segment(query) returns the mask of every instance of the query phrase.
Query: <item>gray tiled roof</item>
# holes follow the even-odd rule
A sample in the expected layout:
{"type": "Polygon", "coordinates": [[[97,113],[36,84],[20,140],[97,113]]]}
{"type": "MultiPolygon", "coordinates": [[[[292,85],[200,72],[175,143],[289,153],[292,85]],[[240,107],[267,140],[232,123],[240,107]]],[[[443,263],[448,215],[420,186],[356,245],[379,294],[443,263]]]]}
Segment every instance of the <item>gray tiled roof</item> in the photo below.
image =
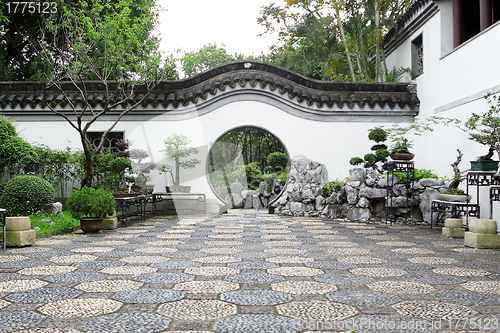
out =
{"type": "MultiPolygon", "coordinates": [[[[311,79],[294,73],[285,69],[267,63],[239,61],[224,65],[187,79],[175,81],[163,81],[155,87],[148,97],[143,102],[143,106],[176,108],[180,106],[185,106],[192,102],[196,104],[210,97],[234,88],[265,90],[280,94],[292,100],[300,103],[305,102],[310,106],[314,104],[318,107],[326,107],[353,108],[356,104],[360,107],[369,106],[409,108],[411,110],[418,110],[419,101],[414,84],[397,83],[349,82],[319,81],[311,79]]],[[[44,92],[46,84],[42,82],[0,82],[0,109],[26,108],[45,107],[44,92]]],[[[90,104],[94,106],[105,103],[105,93],[104,86],[99,82],[86,82],[86,88],[90,104]]],[[[53,106],[65,107],[67,102],[61,93],[53,88],[47,90],[47,102],[53,106]]],[[[72,102],[81,102],[82,98],[72,85],[68,82],[66,92],[72,102]]],[[[138,101],[145,92],[144,87],[138,86],[130,101],[138,101]]],[[[110,88],[115,84],[110,83],[110,88]]]]}

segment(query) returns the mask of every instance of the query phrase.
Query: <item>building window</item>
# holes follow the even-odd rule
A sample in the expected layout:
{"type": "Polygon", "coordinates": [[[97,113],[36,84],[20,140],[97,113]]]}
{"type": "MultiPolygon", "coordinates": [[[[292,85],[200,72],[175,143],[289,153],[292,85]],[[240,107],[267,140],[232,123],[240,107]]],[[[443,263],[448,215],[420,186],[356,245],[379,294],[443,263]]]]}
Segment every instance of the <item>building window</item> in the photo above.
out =
{"type": "Polygon", "coordinates": [[[423,72],[423,43],[422,34],[421,34],[411,42],[411,68],[413,76],[416,77],[422,74],[423,72]]]}
{"type": "MultiPolygon", "coordinates": [[[[105,141],[103,145],[103,148],[112,149],[114,148],[114,144],[119,140],[124,138],[124,132],[111,132],[105,137],[105,141]]],[[[87,132],[87,137],[90,141],[93,147],[97,147],[100,143],[101,138],[104,132],[87,132]]]]}
{"type": "Polygon", "coordinates": [[[500,0],[453,0],[453,45],[456,47],[475,36],[479,33],[500,20],[500,0]]]}

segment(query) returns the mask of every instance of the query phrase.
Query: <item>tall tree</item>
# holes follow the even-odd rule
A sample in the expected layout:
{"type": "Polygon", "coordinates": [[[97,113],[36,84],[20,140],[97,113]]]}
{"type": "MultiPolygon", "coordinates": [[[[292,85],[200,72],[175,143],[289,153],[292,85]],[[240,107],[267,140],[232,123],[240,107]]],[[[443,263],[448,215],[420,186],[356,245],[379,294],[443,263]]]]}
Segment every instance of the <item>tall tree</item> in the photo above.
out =
{"type": "MultiPolygon", "coordinates": [[[[63,38],[54,38],[51,32],[40,28],[49,22],[53,22],[64,18],[68,11],[77,10],[81,7],[81,2],[73,0],[55,0],[48,2],[37,1],[24,3],[0,0],[0,34],[1,38],[0,47],[0,76],[2,80],[23,81],[36,81],[45,80],[47,74],[51,72],[50,63],[40,53],[38,45],[42,38],[48,42],[46,51],[57,51],[48,48],[54,44],[59,48],[67,41],[63,38]]],[[[138,0],[129,3],[130,24],[135,24],[135,20],[140,21],[141,26],[145,28],[136,37],[144,42],[151,40],[149,32],[153,29],[157,19],[155,12],[151,10],[154,6],[154,0],[138,0]]],[[[120,6],[121,0],[109,0],[108,3],[112,6],[120,6]]],[[[93,2],[88,2],[90,8],[93,2]]]]}
{"type": "Polygon", "coordinates": [[[38,46],[41,57],[48,64],[51,72],[47,77],[45,93],[45,102],[52,112],[63,118],[79,133],[85,157],[85,174],[81,183],[82,187],[92,185],[98,153],[103,147],[105,137],[125,115],[140,105],[160,80],[165,77],[165,66],[158,51],[157,39],[150,36],[150,31],[156,21],[155,7],[151,7],[141,13],[133,14],[135,0],[122,0],[115,2],[108,0],[100,0],[91,2],[82,1],[73,7],[65,6],[60,7],[61,15],[47,21],[41,31],[38,46]],[[118,113],[109,127],[102,133],[100,142],[97,147],[92,146],[87,134],[93,124],[113,110],[118,113]],[[58,109],[50,102],[49,97],[54,93],[62,95],[71,112],[58,109]],[[92,90],[103,94],[101,102],[96,105],[92,103],[90,94],[92,90]]]}
{"type": "Polygon", "coordinates": [[[204,71],[232,61],[243,59],[242,55],[229,55],[223,45],[219,46],[216,44],[208,44],[197,50],[191,52],[187,52],[181,57],[182,69],[184,73],[187,77],[198,74],[204,71]]]}

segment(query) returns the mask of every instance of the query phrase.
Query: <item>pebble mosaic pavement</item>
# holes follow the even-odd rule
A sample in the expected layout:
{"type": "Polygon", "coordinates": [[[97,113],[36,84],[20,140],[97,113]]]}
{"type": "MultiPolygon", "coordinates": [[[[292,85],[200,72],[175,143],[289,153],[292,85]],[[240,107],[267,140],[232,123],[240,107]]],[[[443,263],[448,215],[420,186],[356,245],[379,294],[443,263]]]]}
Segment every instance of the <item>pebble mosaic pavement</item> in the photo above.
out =
{"type": "Polygon", "coordinates": [[[500,250],[481,250],[465,248],[462,240],[441,238],[440,230],[415,226],[356,223],[339,220],[281,217],[260,212],[236,210],[221,216],[158,217],[95,235],[73,234],[40,239],[31,247],[10,249],[0,253],[0,333],[104,333],[109,332],[278,333],[344,332],[348,327],[356,332],[500,332],[500,250]]]}

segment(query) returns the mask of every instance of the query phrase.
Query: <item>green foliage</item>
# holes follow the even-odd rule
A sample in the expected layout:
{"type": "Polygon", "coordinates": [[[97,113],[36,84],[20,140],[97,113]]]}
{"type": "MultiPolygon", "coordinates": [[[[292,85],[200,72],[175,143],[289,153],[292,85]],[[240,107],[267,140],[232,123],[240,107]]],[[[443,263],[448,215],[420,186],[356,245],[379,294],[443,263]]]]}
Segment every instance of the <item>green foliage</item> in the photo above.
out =
{"type": "Polygon", "coordinates": [[[187,169],[191,169],[196,167],[196,165],[201,164],[200,160],[195,158],[187,160],[181,161],[181,160],[199,152],[197,148],[187,146],[192,142],[184,135],[174,134],[168,138],[164,142],[164,148],[161,152],[165,152],[168,158],[173,158],[175,162],[175,179],[173,173],[173,167],[167,164],[163,164],[158,166],[158,170],[163,173],[163,172],[167,172],[171,174],[174,185],[179,185],[180,181],[180,173],[179,175],[180,168],[187,169]]]}
{"type": "Polygon", "coordinates": [[[13,178],[7,182],[0,198],[0,207],[7,209],[7,216],[27,216],[36,212],[42,209],[48,204],[53,202],[54,198],[54,188],[49,182],[39,177],[31,175],[22,175],[13,178]]]}
{"type": "Polygon", "coordinates": [[[47,236],[61,234],[76,231],[80,226],[80,221],[72,217],[71,213],[67,211],[64,211],[62,216],[58,214],[51,214],[41,213],[34,215],[30,215],[31,225],[37,228],[36,233],[37,237],[42,236],[47,236]],[[46,221],[50,220],[51,222],[46,221]]]}
{"type": "Polygon", "coordinates": [[[114,198],[110,191],[101,188],[97,189],[88,187],[85,187],[78,191],[74,191],[69,197],[66,203],[69,210],[74,217],[79,219],[87,217],[94,218],[103,218],[107,215],[112,215],[115,211],[116,203],[114,198]]]}
{"type": "Polygon", "coordinates": [[[279,152],[274,152],[270,154],[269,154],[267,158],[267,162],[269,166],[270,166],[272,171],[277,172],[282,172],[286,169],[288,162],[288,157],[285,153],[279,152]]]}
{"type": "Polygon", "coordinates": [[[411,149],[413,146],[413,136],[419,136],[428,131],[432,132],[434,130],[433,126],[440,124],[447,126],[451,124],[457,124],[461,122],[456,119],[433,116],[426,119],[415,119],[408,125],[403,125],[399,123],[394,124],[392,127],[385,130],[389,133],[388,138],[392,141],[391,149],[391,153],[410,153],[411,149]]]}
{"type": "Polygon", "coordinates": [[[346,181],[342,181],[337,179],[336,180],[329,182],[323,186],[322,192],[322,196],[326,198],[327,198],[332,195],[331,194],[335,192],[337,193],[341,190],[342,186],[346,183],[346,181]]]}
{"type": "MultiPolygon", "coordinates": [[[[43,80],[53,72],[55,63],[51,59],[68,60],[56,51],[60,49],[69,50],[73,47],[77,51],[88,51],[88,59],[81,58],[78,61],[81,66],[91,60],[93,65],[106,66],[115,73],[107,79],[115,79],[119,69],[113,66],[116,57],[120,56],[129,62],[131,54],[145,53],[158,42],[150,35],[158,21],[157,12],[154,0],[124,0],[74,1],[55,0],[50,2],[51,10],[55,7],[58,11],[48,14],[43,14],[36,11],[30,14],[28,10],[7,14],[3,21],[0,13],[0,29],[4,32],[1,39],[5,42],[0,47],[0,76],[5,80],[43,80]],[[59,28],[64,26],[68,28],[66,36],[59,28]],[[108,40],[100,38],[105,34],[108,40]],[[80,33],[87,29],[85,34],[80,33]],[[45,54],[40,53],[41,48],[45,54]],[[127,47],[123,49],[125,43],[127,47]]],[[[0,0],[0,8],[5,9],[4,2],[0,0]]],[[[82,70],[83,67],[75,66],[74,71],[82,70]]],[[[85,68],[82,72],[89,69],[85,68]]]]}
{"type": "Polygon", "coordinates": [[[263,175],[259,167],[254,163],[250,163],[250,164],[245,165],[245,171],[247,179],[248,188],[252,190],[254,190],[258,188],[261,181],[263,181],[263,175]]]}
{"type": "Polygon", "coordinates": [[[112,192],[125,191],[125,185],[122,177],[126,171],[132,169],[132,163],[130,159],[126,157],[117,157],[109,150],[107,149],[102,151],[97,155],[96,162],[96,186],[110,190],[112,192]]]}
{"type": "Polygon", "coordinates": [[[16,131],[14,123],[6,117],[0,114],[0,178],[7,171],[13,174],[19,173],[23,166],[28,163],[37,162],[37,157],[36,153],[29,143],[20,137],[16,131]]]}
{"type": "Polygon", "coordinates": [[[375,127],[369,131],[368,138],[373,141],[378,143],[383,142],[387,139],[388,134],[383,128],[379,127],[375,127]]]}
{"type": "MultiPolygon", "coordinates": [[[[425,169],[419,169],[415,168],[414,171],[415,176],[409,175],[410,179],[409,177],[410,182],[417,182],[421,180],[421,179],[432,178],[439,178],[434,172],[433,174],[433,170],[425,169]]],[[[406,173],[400,172],[395,172],[394,174],[397,178],[399,184],[403,184],[406,183],[406,177],[407,177],[406,173]]]]}
{"type": "Polygon", "coordinates": [[[181,59],[182,67],[183,71],[187,77],[201,73],[207,70],[224,64],[233,61],[244,58],[240,55],[233,56],[228,54],[223,45],[219,46],[216,44],[208,44],[195,51],[185,53],[181,59]]]}
{"type": "MultiPolygon", "coordinates": [[[[470,141],[471,140],[487,146],[490,148],[490,154],[494,151],[496,151],[500,159],[500,96],[489,94],[484,97],[490,105],[488,110],[481,114],[474,113],[469,117],[465,123],[466,131],[468,132],[470,141]]],[[[491,159],[491,155],[489,158],[483,156],[481,159],[491,159]]]]}
{"type": "Polygon", "coordinates": [[[349,163],[354,166],[357,165],[358,165],[364,162],[364,160],[360,157],[354,157],[352,158],[351,158],[349,163]]]}
{"type": "Polygon", "coordinates": [[[387,150],[387,145],[380,143],[387,139],[388,133],[383,128],[379,127],[374,127],[376,128],[369,129],[368,138],[372,141],[377,143],[370,148],[374,153],[365,154],[363,160],[359,157],[354,157],[350,159],[350,165],[358,165],[364,162],[364,168],[375,168],[379,171],[384,168],[387,158],[390,154],[387,150]],[[377,163],[381,164],[380,167],[377,163]]]}

